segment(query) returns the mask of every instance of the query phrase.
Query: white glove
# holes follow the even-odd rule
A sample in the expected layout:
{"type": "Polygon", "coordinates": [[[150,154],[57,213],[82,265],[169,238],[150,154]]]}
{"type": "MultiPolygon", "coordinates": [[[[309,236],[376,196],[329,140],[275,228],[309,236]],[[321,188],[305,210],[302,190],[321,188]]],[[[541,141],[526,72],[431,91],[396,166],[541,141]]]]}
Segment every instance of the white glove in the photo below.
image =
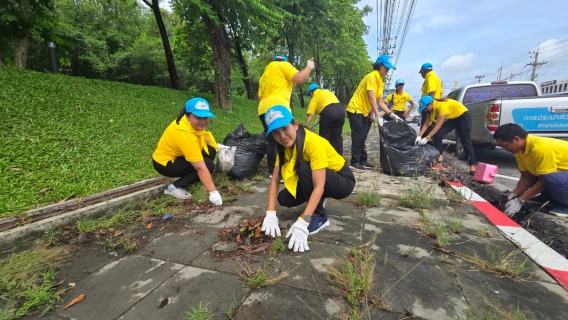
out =
{"type": "Polygon", "coordinates": [[[261,229],[261,231],[266,232],[264,233],[273,237],[273,238],[281,236],[281,232],[279,227],[278,224],[278,219],[275,211],[266,211],[266,215],[263,222],[261,229]]]}
{"type": "Polygon", "coordinates": [[[507,200],[511,200],[517,197],[518,197],[515,193],[511,192],[507,195],[507,200]]]}
{"type": "Polygon", "coordinates": [[[315,68],[315,64],[313,60],[308,60],[307,62],[307,66],[310,67],[311,70],[314,70],[315,68]]]}
{"type": "Polygon", "coordinates": [[[430,140],[426,137],[423,138],[418,141],[417,139],[417,145],[426,145],[429,141],[430,140]]]}
{"type": "Polygon", "coordinates": [[[391,119],[396,121],[397,122],[403,122],[403,120],[397,115],[393,112],[391,112],[390,111],[389,116],[391,119]]]}
{"type": "Polygon", "coordinates": [[[294,252],[303,252],[309,249],[307,242],[308,235],[309,233],[308,229],[309,223],[305,222],[302,218],[298,218],[298,220],[293,224],[288,232],[287,231],[286,238],[291,237],[288,246],[289,249],[293,249],[294,252]]]}
{"type": "Polygon", "coordinates": [[[513,199],[508,201],[505,206],[505,212],[507,216],[512,217],[517,213],[519,212],[521,208],[524,203],[524,201],[519,198],[515,198],[513,199]]]}
{"type": "Polygon", "coordinates": [[[209,200],[213,205],[217,206],[221,206],[222,204],[222,199],[220,193],[217,191],[212,191],[209,196],[209,200]]]}
{"type": "Polygon", "coordinates": [[[419,145],[419,144],[422,139],[422,137],[421,136],[417,136],[417,137],[415,141],[415,145],[419,145]]]}

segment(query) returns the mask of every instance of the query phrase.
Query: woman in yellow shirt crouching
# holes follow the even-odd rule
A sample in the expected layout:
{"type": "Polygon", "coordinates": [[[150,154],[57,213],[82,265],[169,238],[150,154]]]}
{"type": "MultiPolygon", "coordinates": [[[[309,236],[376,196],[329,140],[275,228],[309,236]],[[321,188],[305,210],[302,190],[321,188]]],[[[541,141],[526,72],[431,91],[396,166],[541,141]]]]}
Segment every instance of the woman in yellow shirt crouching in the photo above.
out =
{"type": "Polygon", "coordinates": [[[435,99],[430,96],[423,96],[419,102],[419,113],[425,111],[430,114],[430,125],[436,122],[435,127],[430,131],[426,137],[422,138],[428,128],[428,125],[422,126],[420,133],[417,137],[416,144],[420,145],[424,145],[429,141],[433,140],[435,148],[440,152],[438,162],[443,163],[443,150],[442,137],[455,129],[457,135],[461,141],[467,158],[470,169],[470,174],[473,175],[475,171],[475,164],[476,164],[474,151],[471,140],[472,119],[466,107],[458,101],[449,98],[441,99],[435,99]]]}
{"type": "Polygon", "coordinates": [[[217,144],[211,132],[205,130],[209,123],[210,119],[216,116],[211,112],[209,102],[202,98],[196,97],[187,101],[177,118],[167,127],[159,141],[156,149],[152,156],[154,168],[159,173],[168,177],[180,177],[174,183],[167,186],[164,193],[180,199],[190,199],[191,195],[185,190],[195,182],[201,181],[209,193],[209,201],[214,205],[222,205],[222,199],[213,182],[211,175],[215,167],[214,159],[218,148],[217,144]]]}
{"type": "Polygon", "coordinates": [[[343,199],[351,194],[355,185],[355,178],[344,158],[338,154],[328,141],[300,125],[293,117],[289,109],[283,106],[278,105],[269,109],[264,116],[268,128],[267,135],[271,134],[277,142],[277,157],[273,176],[269,187],[268,208],[261,230],[274,237],[281,235],[276,214],[276,199],[280,205],[287,207],[294,207],[307,202],[307,206],[302,214],[289,230],[286,237],[291,237],[288,247],[296,252],[303,252],[309,249],[307,242],[308,235],[316,233],[329,225],[325,204],[327,198],[343,199]],[[279,182],[282,177],[285,188],[278,193],[279,182]]]}

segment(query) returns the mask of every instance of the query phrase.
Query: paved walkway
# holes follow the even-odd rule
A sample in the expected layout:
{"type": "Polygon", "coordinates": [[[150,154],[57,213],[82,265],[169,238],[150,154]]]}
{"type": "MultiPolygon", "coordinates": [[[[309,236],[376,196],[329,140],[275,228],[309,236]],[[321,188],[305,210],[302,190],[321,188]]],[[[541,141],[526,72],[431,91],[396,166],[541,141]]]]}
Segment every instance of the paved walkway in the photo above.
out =
{"type": "MultiPolygon", "coordinates": [[[[446,251],[488,258],[487,245],[497,252],[511,252],[517,248],[507,240],[470,205],[449,202],[444,192],[427,178],[414,179],[385,176],[375,170],[356,174],[358,181],[356,192],[346,201],[331,200],[327,206],[332,226],[309,238],[310,251],[299,254],[287,249],[272,261],[267,253],[233,257],[232,253],[239,244],[234,241],[220,239],[218,234],[224,227],[237,225],[245,219],[263,218],[266,206],[268,180],[254,184],[255,193],[240,196],[230,205],[208,214],[193,210],[174,218],[183,228],[177,232],[155,233],[145,246],[133,254],[123,255],[116,252],[103,252],[97,247],[78,249],[57,276],[67,282],[75,282],[76,286],[64,296],[64,303],[45,319],[182,319],[190,307],[208,304],[217,319],[224,319],[232,305],[240,305],[232,319],[347,319],[351,313],[345,294],[331,279],[328,272],[335,261],[347,261],[350,250],[376,236],[376,241],[369,247],[375,258],[373,295],[382,299],[391,311],[370,307],[365,315],[365,319],[396,319],[412,317],[430,319],[454,319],[473,312],[482,318],[488,305],[513,315],[517,307],[530,319],[568,319],[568,293],[529,259],[526,263],[527,273],[521,281],[486,271],[460,258],[458,254],[445,254],[436,249],[432,239],[425,238],[418,211],[397,206],[397,199],[410,189],[418,187],[430,188],[437,201],[426,213],[435,221],[463,221],[463,231],[451,235],[446,251]],[[275,284],[251,290],[240,281],[239,274],[247,264],[253,271],[268,265],[267,272],[274,276],[289,274],[275,284]],[[364,192],[379,193],[383,198],[378,206],[364,208],[357,205],[357,196],[364,192]],[[63,311],[63,306],[80,293],[85,294],[85,301],[63,311]],[[481,233],[491,234],[484,238],[481,233]]],[[[303,207],[293,209],[277,208],[281,227],[290,226],[302,211],[303,207]]],[[[378,134],[372,131],[369,140],[371,162],[378,163],[378,134]]],[[[349,150],[348,138],[345,150],[349,150]]]]}

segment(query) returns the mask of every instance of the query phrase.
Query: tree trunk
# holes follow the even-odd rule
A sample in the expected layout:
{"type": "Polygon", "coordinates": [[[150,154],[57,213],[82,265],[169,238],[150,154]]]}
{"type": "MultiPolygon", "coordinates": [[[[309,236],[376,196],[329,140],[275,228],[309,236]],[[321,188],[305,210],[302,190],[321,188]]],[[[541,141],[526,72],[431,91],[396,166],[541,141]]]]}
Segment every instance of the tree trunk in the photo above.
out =
{"type": "Polygon", "coordinates": [[[304,93],[301,86],[299,86],[298,89],[298,95],[300,102],[300,104],[301,108],[305,108],[304,93]]]}
{"type": "MultiPolygon", "coordinates": [[[[320,52],[316,50],[318,49],[314,49],[315,53],[314,55],[315,59],[315,65],[316,81],[318,85],[318,86],[322,87],[321,80],[321,61],[319,53],[320,52]]],[[[313,46],[316,47],[316,45],[313,46]]]]}
{"type": "Polygon", "coordinates": [[[180,83],[171,48],[166,28],[161,15],[159,4],[159,0],[152,0],[151,4],[146,0],[144,0],[145,4],[149,6],[152,10],[154,14],[158,27],[161,37],[167,62],[171,85],[173,89],[180,90],[180,83]]]}
{"type": "Polygon", "coordinates": [[[244,83],[246,90],[247,94],[247,98],[251,100],[257,100],[256,94],[253,94],[250,79],[248,73],[248,66],[244,58],[242,50],[241,42],[236,30],[232,24],[230,24],[231,29],[239,63],[240,64],[243,75],[242,79],[244,83]]]}
{"type": "MultiPolygon", "coordinates": [[[[288,49],[288,62],[293,65],[294,63],[294,46],[289,37],[286,37],[286,41],[288,49]]],[[[293,101],[292,96],[293,98],[293,92],[291,93],[290,102],[290,108],[292,111],[293,107],[293,101]]],[[[293,84],[293,88],[297,87],[295,86],[297,85],[293,84]]]]}
{"type": "MultiPolygon", "coordinates": [[[[215,85],[214,89],[215,97],[215,103],[218,108],[224,109],[232,111],[231,94],[230,86],[231,82],[230,53],[230,42],[224,26],[222,23],[218,24],[207,15],[203,15],[203,20],[208,33],[213,53],[213,58],[215,78],[215,85]]],[[[216,6],[212,6],[218,15],[218,19],[221,21],[223,20],[218,13],[216,6]]]]}
{"type": "Polygon", "coordinates": [[[27,62],[29,43],[29,35],[26,35],[25,37],[19,40],[17,45],[15,49],[15,63],[16,67],[24,69],[26,68],[27,62]]]}

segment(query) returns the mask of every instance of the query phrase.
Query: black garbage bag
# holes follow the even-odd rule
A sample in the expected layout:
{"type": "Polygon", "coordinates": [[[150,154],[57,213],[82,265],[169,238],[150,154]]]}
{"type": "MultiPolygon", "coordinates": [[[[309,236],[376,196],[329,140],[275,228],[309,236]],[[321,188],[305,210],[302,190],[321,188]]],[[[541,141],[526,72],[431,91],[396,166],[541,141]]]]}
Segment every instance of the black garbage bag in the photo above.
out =
{"type": "Polygon", "coordinates": [[[236,129],[225,137],[223,144],[229,146],[237,146],[234,158],[234,166],[226,173],[231,177],[240,180],[253,177],[255,175],[261,161],[264,157],[266,152],[266,144],[265,137],[261,134],[251,135],[246,129],[243,124],[239,124],[236,129]]]}
{"type": "Polygon", "coordinates": [[[389,121],[384,123],[380,130],[380,162],[384,173],[400,176],[417,176],[424,175],[428,166],[433,164],[437,159],[440,153],[431,145],[419,146],[415,145],[417,133],[414,129],[404,122],[389,121]]]}

